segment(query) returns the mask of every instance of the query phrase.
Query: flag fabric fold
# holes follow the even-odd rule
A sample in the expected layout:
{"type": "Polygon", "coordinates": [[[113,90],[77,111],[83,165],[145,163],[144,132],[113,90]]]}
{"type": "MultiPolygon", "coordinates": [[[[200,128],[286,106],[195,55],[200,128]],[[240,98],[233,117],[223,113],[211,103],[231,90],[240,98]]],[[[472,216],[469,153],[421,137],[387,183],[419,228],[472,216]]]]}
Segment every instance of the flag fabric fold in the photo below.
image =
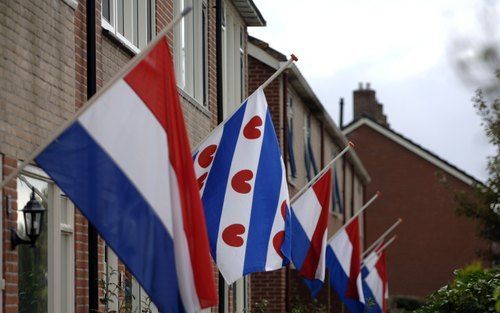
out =
{"type": "Polygon", "coordinates": [[[189,143],[177,91],[172,62],[166,38],[162,38],[128,74],[118,80],[106,91],[68,128],[36,158],[37,162],[75,204],[137,279],[161,312],[197,312],[203,308],[216,305],[217,299],[213,278],[204,215],[189,150],[189,143]]]}
{"type": "Polygon", "coordinates": [[[325,273],[325,253],[327,240],[328,224],[332,186],[331,172],[329,169],[292,204],[292,262],[299,273],[304,279],[313,280],[324,281],[325,273]]]}
{"type": "Polygon", "coordinates": [[[227,283],[230,284],[247,274],[278,269],[290,258],[290,219],[289,200],[285,169],[274,127],[262,87],[249,96],[230,118],[213,131],[207,139],[202,142],[193,157],[196,175],[201,194],[206,217],[208,233],[212,255],[227,283]]]}

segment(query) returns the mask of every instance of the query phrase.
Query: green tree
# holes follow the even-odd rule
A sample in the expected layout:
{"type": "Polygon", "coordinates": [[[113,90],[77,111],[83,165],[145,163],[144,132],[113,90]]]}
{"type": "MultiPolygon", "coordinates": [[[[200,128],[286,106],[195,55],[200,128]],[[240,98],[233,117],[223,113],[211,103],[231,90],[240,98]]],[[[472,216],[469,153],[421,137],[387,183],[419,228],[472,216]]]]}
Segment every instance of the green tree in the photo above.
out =
{"type": "MultiPolygon", "coordinates": [[[[472,100],[477,111],[482,120],[482,125],[491,144],[495,146],[496,154],[488,158],[488,165],[487,167],[489,176],[487,180],[484,184],[474,184],[475,196],[471,196],[464,192],[457,192],[456,195],[458,206],[456,211],[460,215],[475,219],[478,223],[480,236],[492,243],[492,247],[483,253],[487,257],[495,264],[500,263],[500,166],[500,97],[489,98],[480,88],[476,93],[472,100]]],[[[500,82],[500,71],[497,71],[497,77],[500,82]]]]}
{"type": "Polygon", "coordinates": [[[458,313],[481,312],[499,312],[497,302],[499,300],[498,289],[500,285],[500,268],[498,267],[491,269],[483,269],[479,263],[475,263],[463,269],[456,271],[454,281],[450,284],[443,287],[429,297],[424,305],[420,308],[412,312],[415,313],[427,313],[454,312],[458,313]]]}

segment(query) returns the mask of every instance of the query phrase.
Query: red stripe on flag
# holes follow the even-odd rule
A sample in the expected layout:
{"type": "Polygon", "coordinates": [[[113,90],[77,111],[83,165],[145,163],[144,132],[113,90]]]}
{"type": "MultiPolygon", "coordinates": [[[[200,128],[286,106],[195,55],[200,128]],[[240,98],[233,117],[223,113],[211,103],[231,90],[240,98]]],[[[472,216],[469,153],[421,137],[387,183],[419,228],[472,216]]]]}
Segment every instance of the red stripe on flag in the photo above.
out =
{"type": "Polygon", "coordinates": [[[386,296],[388,284],[388,279],[386,270],[385,253],[386,252],[381,252],[381,253],[375,265],[375,267],[381,279],[383,284],[382,297],[382,312],[386,313],[387,311],[387,301],[386,296]]]}
{"type": "Polygon", "coordinates": [[[353,299],[359,299],[356,281],[360,273],[360,246],[359,223],[359,217],[354,218],[346,228],[346,232],[351,243],[353,248],[352,252],[348,285],[346,292],[346,297],[353,299]]]}
{"type": "Polygon", "coordinates": [[[176,84],[171,56],[165,37],[146,56],[124,79],[144,102],[166,131],[169,145],[169,158],[176,175],[178,183],[183,216],[184,229],[188,244],[196,291],[202,308],[217,305],[217,296],[213,278],[205,220],[200,195],[195,177],[190,147],[176,84]]]}
{"type": "Polygon", "coordinates": [[[318,181],[314,183],[312,187],[321,206],[321,211],[316,228],[311,239],[311,246],[308,251],[302,267],[299,273],[302,276],[308,279],[314,279],[321,256],[324,235],[327,230],[328,222],[328,217],[330,206],[332,185],[331,184],[331,171],[327,171],[318,181]]]}

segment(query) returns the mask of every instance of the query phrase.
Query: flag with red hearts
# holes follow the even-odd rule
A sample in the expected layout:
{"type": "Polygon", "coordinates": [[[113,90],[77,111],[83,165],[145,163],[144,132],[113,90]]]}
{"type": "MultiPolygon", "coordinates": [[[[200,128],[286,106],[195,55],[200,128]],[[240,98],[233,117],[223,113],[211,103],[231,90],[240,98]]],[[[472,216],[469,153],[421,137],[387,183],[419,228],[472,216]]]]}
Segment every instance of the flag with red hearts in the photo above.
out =
{"type": "Polygon", "coordinates": [[[287,263],[290,256],[290,221],[289,198],[285,168],[275,130],[263,90],[259,88],[243,102],[231,117],[227,119],[199,146],[194,155],[194,166],[204,208],[211,251],[213,258],[226,281],[229,285],[248,273],[277,270],[287,263]]]}

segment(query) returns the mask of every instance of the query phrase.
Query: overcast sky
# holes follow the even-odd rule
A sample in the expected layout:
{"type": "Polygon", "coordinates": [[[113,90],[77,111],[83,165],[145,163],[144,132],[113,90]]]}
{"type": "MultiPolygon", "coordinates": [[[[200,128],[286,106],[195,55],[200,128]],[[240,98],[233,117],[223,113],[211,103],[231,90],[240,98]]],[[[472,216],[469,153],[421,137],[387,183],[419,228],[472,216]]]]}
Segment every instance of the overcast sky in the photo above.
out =
{"type": "Polygon", "coordinates": [[[272,47],[285,54],[295,53],[299,58],[298,66],[324,105],[338,124],[338,99],[343,96],[346,101],[344,121],[349,122],[352,118],[352,91],[357,88],[359,82],[370,82],[384,108],[390,127],[479,179],[486,179],[486,157],[494,153],[485,136],[471,102],[475,88],[464,84],[460,79],[453,61],[455,55],[453,47],[457,40],[483,34],[480,23],[483,8],[481,1],[467,0],[379,0],[254,0],[267,22],[267,27],[249,29],[249,34],[269,43],[272,47]]]}

